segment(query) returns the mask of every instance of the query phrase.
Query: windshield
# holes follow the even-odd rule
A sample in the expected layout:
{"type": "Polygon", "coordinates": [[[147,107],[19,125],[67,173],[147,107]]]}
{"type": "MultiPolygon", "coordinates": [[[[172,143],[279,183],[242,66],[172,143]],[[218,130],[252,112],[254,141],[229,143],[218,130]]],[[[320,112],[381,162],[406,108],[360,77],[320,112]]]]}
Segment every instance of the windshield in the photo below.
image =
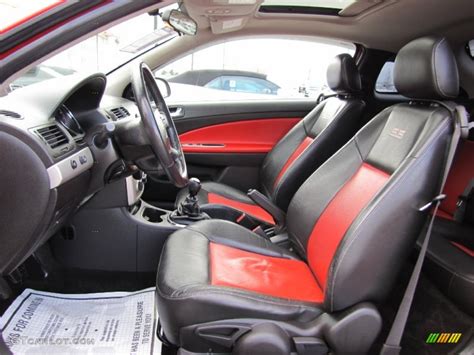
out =
{"type": "Polygon", "coordinates": [[[10,84],[10,91],[42,81],[76,73],[101,72],[107,73],[119,66],[149,49],[177,36],[176,32],[158,16],[152,16],[148,14],[143,14],[114,26],[67,49],[34,67],[10,84]]]}

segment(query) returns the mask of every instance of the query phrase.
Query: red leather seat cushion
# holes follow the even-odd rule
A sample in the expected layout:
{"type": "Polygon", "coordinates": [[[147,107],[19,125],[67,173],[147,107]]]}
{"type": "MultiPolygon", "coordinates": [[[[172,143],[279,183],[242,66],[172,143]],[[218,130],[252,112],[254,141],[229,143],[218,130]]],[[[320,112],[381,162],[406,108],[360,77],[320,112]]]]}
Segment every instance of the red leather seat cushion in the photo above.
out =
{"type": "Polygon", "coordinates": [[[323,303],[324,295],[307,264],[302,261],[266,256],[210,242],[210,262],[211,284],[217,286],[223,286],[243,289],[270,296],[308,302],[323,303]]]}

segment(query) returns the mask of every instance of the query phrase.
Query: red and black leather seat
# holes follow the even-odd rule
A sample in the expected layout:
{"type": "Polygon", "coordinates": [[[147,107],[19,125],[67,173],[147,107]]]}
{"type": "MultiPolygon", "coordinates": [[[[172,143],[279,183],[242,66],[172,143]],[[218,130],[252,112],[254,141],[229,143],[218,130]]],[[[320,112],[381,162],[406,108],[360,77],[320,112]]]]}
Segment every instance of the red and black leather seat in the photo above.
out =
{"type": "MultiPolygon", "coordinates": [[[[329,87],[336,92],[337,96],[326,99],[315,107],[311,112],[286,134],[268,154],[262,165],[260,175],[260,186],[255,186],[282,209],[286,210],[290,200],[298,188],[308,177],[315,170],[353,136],[359,125],[359,119],[365,106],[364,101],[360,99],[361,89],[361,82],[359,73],[353,58],[347,54],[337,55],[329,66],[327,72],[327,79],[329,87]]],[[[204,182],[198,197],[200,205],[211,204],[216,204],[239,211],[273,225],[273,218],[263,209],[254,203],[244,192],[223,184],[215,182],[204,182]]],[[[178,195],[176,206],[187,196],[187,189],[183,189],[178,195]]]]}
{"type": "Polygon", "coordinates": [[[361,353],[367,351],[381,328],[381,318],[372,303],[382,299],[389,291],[397,273],[414,244],[428,215],[417,210],[436,195],[452,128],[450,112],[442,106],[426,100],[452,98],[458,95],[458,74],[455,59],[446,41],[438,38],[424,38],[414,41],[402,48],[395,62],[395,83],[399,92],[415,100],[389,107],[377,115],[344,146],[305,181],[290,202],[287,215],[287,232],[293,247],[286,249],[234,223],[221,220],[202,221],[174,233],[168,238],[162,253],[157,276],[157,307],[164,336],[172,343],[194,352],[233,351],[238,354],[253,350],[286,353],[296,348],[299,354],[308,354],[323,343],[336,353],[361,353]]]}

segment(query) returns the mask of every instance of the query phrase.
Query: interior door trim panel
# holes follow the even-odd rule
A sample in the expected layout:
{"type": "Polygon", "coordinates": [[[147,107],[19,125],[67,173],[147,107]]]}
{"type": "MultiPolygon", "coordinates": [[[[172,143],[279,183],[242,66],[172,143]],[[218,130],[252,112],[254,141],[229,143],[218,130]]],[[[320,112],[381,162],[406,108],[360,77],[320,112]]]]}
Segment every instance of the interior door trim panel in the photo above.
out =
{"type": "Polygon", "coordinates": [[[292,118],[271,118],[247,120],[217,124],[204,127],[189,131],[180,135],[180,139],[184,152],[215,153],[268,153],[280,139],[295,125],[299,122],[301,118],[290,117],[292,118]]]}
{"type": "Polygon", "coordinates": [[[174,119],[175,124],[179,134],[207,126],[231,122],[249,120],[273,118],[271,119],[294,117],[302,118],[315,107],[316,103],[314,99],[299,99],[295,100],[275,100],[253,101],[227,102],[211,102],[189,103],[168,103],[173,107],[180,106],[186,111],[183,117],[174,119]]]}

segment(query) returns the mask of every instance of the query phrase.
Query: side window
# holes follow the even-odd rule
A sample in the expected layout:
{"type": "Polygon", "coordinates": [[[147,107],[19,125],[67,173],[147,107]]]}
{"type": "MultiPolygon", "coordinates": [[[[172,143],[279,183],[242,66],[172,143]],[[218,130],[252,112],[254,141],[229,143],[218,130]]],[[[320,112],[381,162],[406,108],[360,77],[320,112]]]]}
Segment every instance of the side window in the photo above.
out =
{"type": "Polygon", "coordinates": [[[205,87],[212,89],[215,89],[222,90],[223,85],[222,81],[222,77],[218,77],[206,84],[205,83],[205,87]]]}
{"type": "Polygon", "coordinates": [[[204,87],[214,89],[238,92],[277,95],[279,86],[265,79],[258,77],[236,75],[234,76],[221,76],[204,85],[204,87]]]}
{"type": "Polygon", "coordinates": [[[398,92],[394,84],[393,74],[394,66],[394,61],[389,61],[384,64],[381,70],[377,79],[375,89],[377,92],[385,94],[393,94],[398,92]]]}
{"type": "Polygon", "coordinates": [[[342,53],[355,54],[355,45],[344,43],[330,44],[311,41],[284,39],[257,38],[253,39],[237,40],[216,45],[197,51],[187,56],[155,70],[155,75],[169,81],[171,88],[171,100],[182,101],[245,100],[316,98],[323,92],[327,93],[326,70],[333,57],[342,53]]]}

